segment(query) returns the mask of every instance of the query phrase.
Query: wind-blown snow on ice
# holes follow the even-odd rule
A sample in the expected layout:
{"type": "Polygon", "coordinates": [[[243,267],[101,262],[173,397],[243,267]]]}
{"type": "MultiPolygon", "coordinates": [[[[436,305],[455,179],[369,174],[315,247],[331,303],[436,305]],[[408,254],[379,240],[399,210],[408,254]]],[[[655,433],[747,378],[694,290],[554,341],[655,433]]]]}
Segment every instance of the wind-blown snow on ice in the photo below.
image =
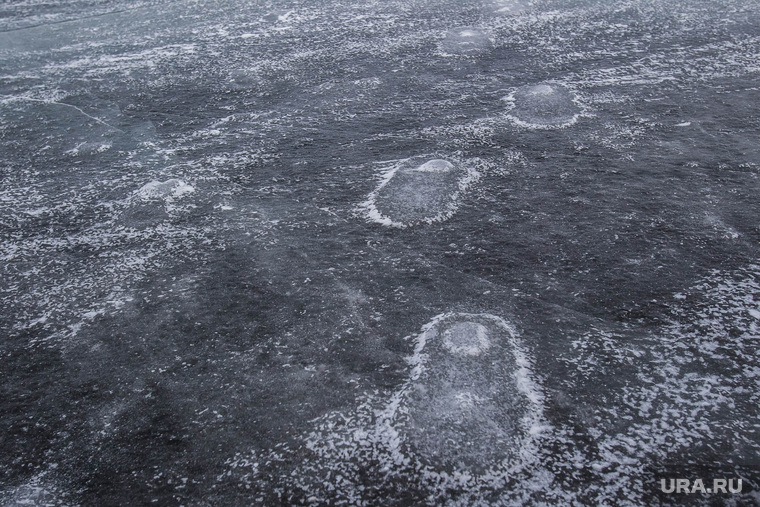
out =
{"type": "MultiPolygon", "coordinates": [[[[757,485],[758,427],[758,227],[760,10],[756,1],[463,0],[356,2],[193,2],[126,0],[23,1],[2,6],[0,25],[0,324],[3,391],[11,401],[0,407],[0,478],[2,499],[102,504],[115,497],[165,504],[333,503],[582,505],[657,505],[657,474],[684,477],[740,475],[757,485]],[[532,358],[533,391],[502,382],[494,392],[479,389],[483,375],[513,379],[518,348],[532,358]],[[436,314],[453,309],[475,312],[434,323],[418,355],[419,334],[400,339],[436,314]],[[509,333],[477,311],[510,316],[520,332],[517,349],[499,345],[509,333]],[[525,417],[544,407],[535,438],[526,437],[525,417]],[[418,358],[418,379],[403,360],[418,358]],[[539,403],[528,401],[530,392],[544,393],[539,403]]],[[[751,491],[735,502],[751,503],[751,491]]]]}

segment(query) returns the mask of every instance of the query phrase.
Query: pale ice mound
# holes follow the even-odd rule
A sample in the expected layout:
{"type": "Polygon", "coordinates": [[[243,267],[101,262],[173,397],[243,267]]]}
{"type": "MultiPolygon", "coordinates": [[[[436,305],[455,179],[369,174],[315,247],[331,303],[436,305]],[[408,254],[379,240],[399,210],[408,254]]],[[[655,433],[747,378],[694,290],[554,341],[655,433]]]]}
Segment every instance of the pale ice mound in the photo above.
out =
{"type": "Polygon", "coordinates": [[[499,317],[487,314],[448,313],[436,316],[413,338],[414,352],[408,360],[411,369],[408,377],[392,394],[368,396],[353,413],[335,412],[315,420],[316,428],[294,450],[285,444],[267,454],[238,454],[227,462],[231,471],[224,476],[244,484],[256,484],[263,490],[275,491],[281,501],[292,503],[361,505],[389,491],[401,491],[414,485],[414,496],[426,498],[432,504],[448,502],[452,490],[459,492],[458,504],[470,505],[488,498],[503,500],[512,497],[516,486],[531,488],[546,479],[532,469],[541,466],[540,449],[549,427],[544,420],[544,395],[532,372],[532,362],[520,342],[513,327],[499,317]],[[289,483],[288,492],[268,485],[268,481],[289,483]],[[290,470],[287,463],[298,463],[290,470]]]}
{"type": "Polygon", "coordinates": [[[181,180],[172,178],[163,182],[155,180],[146,184],[136,192],[137,196],[144,200],[154,200],[158,199],[167,200],[178,198],[186,194],[194,192],[195,188],[181,180]]]}
{"type": "Polygon", "coordinates": [[[441,43],[441,51],[447,54],[460,55],[476,55],[490,50],[492,46],[488,33],[478,28],[472,27],[460,27],[449,31],[441,43]]]}
{"type": "Polygon", "coordinates": [[[445,221],[454,215],[459,205],[460,197],[480,175],[476,170],[451,161],[440,159],[427,159],[423,157],[415,157],[397,162],[391,169],[386,172],[380,185],[361,206],[369,219],[383,225],[402,228],[421,224],[445,221]]]}
{"type": "Polygon", "coordinates": [[[555,83],[542,83],[535,85],[529,85],[518,88],[505,99],[511,104],[507,117],[517,125],[528,128],[560,128],[574,124],[582,112],[574,93],[565,86],[555,83]]]}
{"type": "Polygon", "coordinates": [[[153,180],[136,190],[128,200],[128,206],[123,210],[119,219],[122,224],[138,229],[152,226],[187,208],[179,204],[180,199],[195,192],[195,188],[182,180],[173,178],[164,181],[153,180]]]}

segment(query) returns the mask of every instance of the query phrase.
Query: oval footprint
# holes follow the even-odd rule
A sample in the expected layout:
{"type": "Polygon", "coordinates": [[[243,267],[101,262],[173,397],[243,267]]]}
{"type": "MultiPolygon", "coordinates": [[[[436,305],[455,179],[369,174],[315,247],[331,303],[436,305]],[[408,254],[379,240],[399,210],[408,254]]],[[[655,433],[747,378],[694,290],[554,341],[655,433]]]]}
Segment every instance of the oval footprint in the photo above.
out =
{"type": "Polygon", "coordinates": [[[177,178],[172,178],[165,181],[154,180],[144,185],[129,198],[129,206],[121,213],[120,222],[124,225],[140,229],[161,222],[169,217],[175,206],[175,202],[184,196],[195,192],[194,187],[177,178]]]}
{"type": "Polygon", "coordinates": [[[505,99],[513,104],[507,116],[517,125],[528,128],[559,128],[569,126],[576,122],[582,111],[576,100],[575,94],[565,86],[560,84],[547,82],[534,85],[529,85],[521,87],[516,90],[505,99]]]}
{"type": "Polygon", "coordinates": [[[418,337],[413,362],[415,369],[399,399],[390,404],[389,419],[411,451],[424,466],[439,470],[479,474],[523,461],[529,453],[527,448],[538,433],[543,411],[541,393],[531,376],[529,360],[517,341],[514,329],[500,318],[486,314],[459,314],[445,314],[434,319],[418,337]]]}
{"type": "Polygon", "coordinates": [[[384,225],[402,228],[422,224],[429,224],[444,221],[454,215],[459,204],[459,198],[469,185],[478,178],[479,173],[473,169],[448,160],[440,159],[428,159],[424,157],[416,157],[402,161],[386,173],[384,180],[376,190],[372,192],[363,206],[369,219],[384,225]]]}
{"type": "Polygon", "coordinates": [[[478,28],[472,27],[460,27],[449,31],[441,43],[441,49],[444,53],[454,55],[476,55],[492,49],[492,43],[489,37],[488,33],[478,28]]]}

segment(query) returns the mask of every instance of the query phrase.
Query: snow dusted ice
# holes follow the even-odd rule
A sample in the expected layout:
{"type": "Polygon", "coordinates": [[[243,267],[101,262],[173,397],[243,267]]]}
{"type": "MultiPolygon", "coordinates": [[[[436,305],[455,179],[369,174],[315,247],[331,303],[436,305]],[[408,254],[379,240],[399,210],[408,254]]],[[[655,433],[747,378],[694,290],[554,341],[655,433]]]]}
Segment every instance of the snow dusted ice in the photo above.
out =
{"type": "Polygon", "coordinates": [[[397,407],[392,401],[388,418],[397,425],[397,429],[421,462],[456,473],[480,474],[491,468],[509,468],[518,459],[528,454],[527,449],[540,430],[542,395],[532,378],[531,363],[519,345],[513,329],[501,319],[488,315],[453,314],[437,317],[417,339],[414,357],[410,361],[414,367],[409,384],[404,390],[397,407]]]}
{"type": "Polygon", "coordinates": [[[75,505],[674,505],[757,505],[760,470],[758,337],[760,333],[760,89],[760,5],[746,0],[443,0],[325,1],[27,0],[2,3],[0,21],[0,504],[75,505]],[[667,494],[659,489],[662,478],[743,479],[742,493],[667,494]]]}
{"type": "Polygon", "coordinates": [[[155,180],[146,184],[137,191],[137,195],[144,200],[149,200],[158,199],[168,201],[173,200],[187,194],[194,192],[194,188],[181,180],[175,179],[170,179],[163,182],[155,180]]]}

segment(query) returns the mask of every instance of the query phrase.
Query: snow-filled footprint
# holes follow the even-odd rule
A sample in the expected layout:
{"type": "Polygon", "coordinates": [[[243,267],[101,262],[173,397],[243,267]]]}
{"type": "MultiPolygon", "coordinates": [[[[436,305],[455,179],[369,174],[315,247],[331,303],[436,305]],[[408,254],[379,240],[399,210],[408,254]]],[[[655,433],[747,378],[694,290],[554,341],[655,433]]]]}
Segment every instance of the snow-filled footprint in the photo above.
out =
{"type": "Polygon", "coordinates": [[[531,470],[538,463],[540,442],[548,427],[543,416],[544,395],[532,372],[532,362],[520,342],[513,327],[501,318],[487,314],[447,313],[435,317],[413,338],[414,352],[408,360],[411,369],[408,377],[391,396],[374,395],[367,397],[354,413],[335,412],[315,420],[316,428],[293,450],[286,444],[266,454],[239,454],[227,461],[231,471],[223,477],[246,485],[257,484],[264,496],[276,493],[281,501],[312,504],[361,504],[381,494],[406,488],[401,498],[424,498],[433,503],[451,497],[451,492],[456,490],[457,502],[467,504],[510,491],[512,485],[536,480],[531,470]],[[285,481],[290,484],[288,493],[282,493],[276,485],[285,481]],[[297,470],[290,470],[293,455],[298,455],[297,470]]]}
{"type": "Polygon", "coordinates": [[[541,84],[521,86],[505,98],[510,106],[507,116],[510,120],[519,126],[527,128],[560,128],[569,126],[575,123],[583,112],[579,104],[575,93],[563,85],[551,82],[539,83],[541,84]]]}
{"type": "Polygon", "coordinates": [[[453,216],[458,207],[461,196],[481,175],[470,163],[425,156],[420,156],[399,161],[386,171],[379,186],[371,193],[361,207],[369,220],[388,226],[403,228],[411,226],[445,221],[453,216]]]}

